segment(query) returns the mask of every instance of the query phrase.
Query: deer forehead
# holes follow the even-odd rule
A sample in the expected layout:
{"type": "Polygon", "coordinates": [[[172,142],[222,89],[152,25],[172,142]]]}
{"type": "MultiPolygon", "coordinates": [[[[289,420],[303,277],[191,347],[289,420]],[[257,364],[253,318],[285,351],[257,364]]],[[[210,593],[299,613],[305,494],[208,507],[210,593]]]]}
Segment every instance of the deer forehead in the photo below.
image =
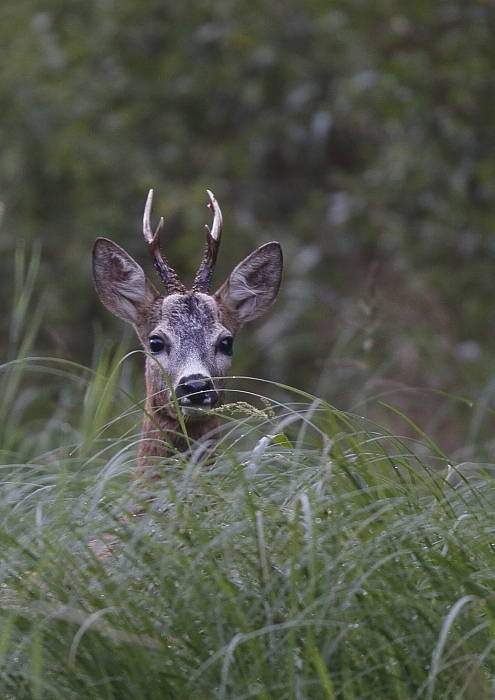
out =
{"type": "Polygon", "coordinates": [[[185,294],[173,294],[164,298],[162,302],[160,317],[155,330],[162,330],[168,335],[180,342],[185,342],[193,338],[197,338],[207,342],[208,338],[212,339],[209,344],[214,342],[217,336],[224,328],[221,323],[220,314],[217,304],[209,295],[196,292],[189,292],[185,294]]]}

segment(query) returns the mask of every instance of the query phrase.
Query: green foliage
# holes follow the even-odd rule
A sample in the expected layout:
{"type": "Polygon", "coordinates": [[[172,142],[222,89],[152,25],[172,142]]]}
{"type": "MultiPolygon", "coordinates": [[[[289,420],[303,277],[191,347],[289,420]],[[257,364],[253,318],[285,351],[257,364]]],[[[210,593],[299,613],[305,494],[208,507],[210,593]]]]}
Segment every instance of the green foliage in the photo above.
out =
{"type": "Polygon", "coordinates": [[[189,454],[175,456],[162,465],[163,477],[152,499],[142,501],[131,485],[135,449],[127,438],[110,442],[101,435],[83,452],[63,450],[41,454],[22,465],[5,462],[0,475],[1,522],[0,595],[0,690],[6,698],[115,698],[360,698],[491,698],[494,671],[492,579],[494,482],[492,465],[449,467],[437,450],[431,455],[438,469],[427,468],[403,441],[317,400],[305,408],[297,396],[295,405],[266,402],[261,409],[232,404],[214,466],[201,463],[193,446],[189,454]]]}
{"type": "Polygon", "coordinates": [[[131,359],[101,343],[92,371],[66,361],[31,357],[33,334],[28,302],[39,257],[28,259],[19,251],[11,349],[20,355],[0,367],[5,401],[1,407],[0,478],[0,695],[6,699],[113,698],[117,700],[262,698],[277,700],[357,698],[490,700],[495,676],[493,582],[495,480],[493,464],[454,464],[418,429],[414,440],[396,437],[363,418],[337,410],[303,392],[269,383],[270,393],[285,395],[283,401],[265,399],[252,384],[232,380],[222,414],[223,428],[214,463],[203,463],[199,444],[158,464],[162,478],[151,495],[132,486],[142,411],[126,371],[131,359]]]}
{"type": "Polygon", "coordinates": [[[0,7],[0,191],[1,299],[15,310],[3,323],[0,376],[0,694],[6,698],[213,699],[380,698],[489,700],[494,685],[493,531],[493,290],[495,158],[493,136],[493,6],[472,0],[439,3],[290,0],[283,2],[70,2],[32,0],[0,7]],[[199,261],[206,187],[219,196],[226,224],[218,281],[259,242],[281,240],[287,261],[282,297],[251,340],[238,338],[237,373],[267,377],[274,399],[249,408],[235,400],[258,400],[260,384],[235,382],[215,465],[202,465],[194,448],[166,463],[155,500],[140,502],[131,485],[142,416],[131,361],[104,340],[95,316],[106,322],[90,283],[90,248],[97,234],[113,237],[141,261],[140,216],[148,187],[156,188],[156,213],[165,215],[168,257],[187,280],[199,261]],[[354,412],[342,412],[285,385],[307,388],[354,412]],[[12,243],[20,236],[41,243],[29,257],[12,243]]]}
{"type": "MultiPolygon", "coordinates": [[[[282,296],[253,339],[243,341],[237,361],[239,374],[257,375],[312,390],[347,410],[380,390],[376,381],[456,393],[478,400],[493,373],[493,304],[495,155],[493,138],[494,10],[491,3],[461,0],[437,3],[397,0],[384,2],[295,0],[273,3],[220,0],[175,3],[150,0],[31,2],[3,4],[0,10],[0,104],[0,199],[7,208],[0,243],[8,252],[19,236],[43,241],[42,282],[49,310],[39,347],[45,353],[87,363],[91,354],[91,318],[107,319],[97,301],[90,282],[90,248],[97,234],[114,238],[144,262],[140,218],[148,187],[156,191],[156,213],[165,216],[167,255],[187,281],[200,260],[207,187],[215,192],[224,210],[226,227],[217,282],[258,243],[279,238],[287,256],[282,296]]],[[[464,419],[456,417],[429,425],[424,416],[440,416],[446,408],[422,395],[418,405],[403,391],[396,404],[444,445],[459,449],[465,443],[464,419]]],[[[0,260],[2,298],[7,298],[12,277],[10,255],[0,260]]],[[[493,394],[483,400],[493,407],[493,394]]]]}

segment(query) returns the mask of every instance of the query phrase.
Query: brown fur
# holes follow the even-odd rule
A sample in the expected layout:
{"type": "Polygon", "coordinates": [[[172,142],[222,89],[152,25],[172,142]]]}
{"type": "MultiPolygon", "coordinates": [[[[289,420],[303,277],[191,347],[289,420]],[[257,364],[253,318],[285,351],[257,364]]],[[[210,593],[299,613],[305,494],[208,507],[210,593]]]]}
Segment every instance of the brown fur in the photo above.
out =
{"type": "MultiPolygon", "coordinates": [[[[163,349],[151,351],[146,358],[146,399],[141,442],[139,450],[137,476],[154,481],[159,475],[156,464],[161,458],[185,451],[196,442],[203,443],[206,453],[211,452],[220,423],[218,417],[208,412],[208,402],[195,411],[187,395],[180,405],[188,436],[183,436],[170,388],[176,393],[187,385],[186,380],[202,379],[208,382],[217,407],[223,401],[223,381],[217,378],[225,376],[231,360],[222,343],[227,337],[233,337],[241,326],[265,312],[275,299],[279,288],[282,269],[282,255],[280,245],[274,242],[261,246],[238,265],[213,297],[202,291],[189,291],[175,286],[168,296],[161,295],[147,279],[142,269],[124,250],[108,239],[100,238],[95,243],[93,254],[93,270],[96,290],[103,304],[115,315],[133,325],[145,351],[150,352],[150,338],[159,338],[164,345],[163,349]]],[[[175,280],[174,272],[167,267],[166,272],[175,280]]],[[[199,391],[203,398],[208,393],[206,388],[199,391]]]]}

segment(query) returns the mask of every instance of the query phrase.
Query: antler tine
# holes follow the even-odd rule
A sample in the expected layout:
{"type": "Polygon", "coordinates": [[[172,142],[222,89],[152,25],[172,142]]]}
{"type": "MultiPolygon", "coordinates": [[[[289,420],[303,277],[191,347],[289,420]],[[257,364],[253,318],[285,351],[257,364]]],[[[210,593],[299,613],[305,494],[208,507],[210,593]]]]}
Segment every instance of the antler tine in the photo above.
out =
{"type": "Polygon", "coordinates": [[[223,220],[221,210],[215,197],[211,191],[207,190],[208,195],[210,199],[208,206],[213,212],[214,216],[211,231],[208,226],[205,226],[206,232],[206,247],[203,259],[197,273],[191,291],[198,292],[208,293],[210,289],[212,275],[214,270],[220,244],[223,220]]]}
{"type": "MultiPolygon", "coordinates": [[[[211,233],[211,237],[217,241],[217,252],[219,247],[222,230],[223,220],[221,210],[215,197],[211,191],[207,189],[207,193],[210,199],[210,203],[207,205],[209,209],[213,211],[214,217],[211,233]]],[[[210,232],[207,226],[206,225],[206,229],[210,232]]]]}
{"type": "Polygon", "coordinates": [[[146,203],[143,218],[143,233],[153,264],[159,275],[166,289],[168,294],[179,293],[185,293],[186,290],[175,272],[163,255],[160,246],[160,236],[165,222],[162,216],[154,234],[151,225],[151,215],[153,200],[153,189],[150,189],[146,203]]]}

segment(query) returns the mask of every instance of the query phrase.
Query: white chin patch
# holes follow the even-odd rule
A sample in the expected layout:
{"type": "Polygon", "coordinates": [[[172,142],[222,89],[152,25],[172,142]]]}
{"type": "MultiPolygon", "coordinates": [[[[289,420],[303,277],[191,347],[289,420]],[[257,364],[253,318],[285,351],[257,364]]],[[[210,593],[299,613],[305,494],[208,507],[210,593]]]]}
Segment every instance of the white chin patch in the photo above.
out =
{"type": "Polygon", "coordinates": [[[206,403],[199,406],[191,407],[193,406],[181,406],[181,412],[184,418],[192,422],[196,421],[200,422],[206,419],[211,408],[211,403],[206,403]]]}

